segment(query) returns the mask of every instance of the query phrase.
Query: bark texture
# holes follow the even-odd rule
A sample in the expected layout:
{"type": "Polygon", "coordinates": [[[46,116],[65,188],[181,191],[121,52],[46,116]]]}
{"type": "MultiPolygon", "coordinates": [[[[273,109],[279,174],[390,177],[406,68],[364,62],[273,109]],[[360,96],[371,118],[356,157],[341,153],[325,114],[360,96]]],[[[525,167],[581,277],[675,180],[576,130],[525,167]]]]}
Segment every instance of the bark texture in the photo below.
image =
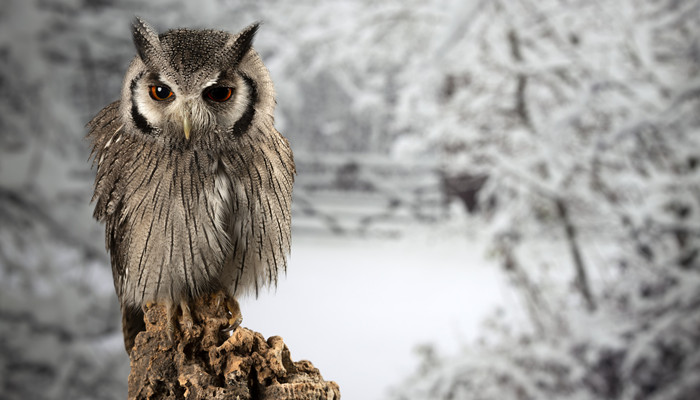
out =
{"type": "Polygon", "coordinates": [[[324,381],[319,371],[308,361],[292,362],[289,350],[280,337],[274,336],[266,340],[258,333],[239,326],[231,336],[222,331],[228,324],[228,313],[226,307],[215,298],[206,297],[196,301],[192,306],[192,323],[180,316],[169,339],[165,306],[156,305],[147,310],[145,316],[146,330],[138,335],[131,353],[131,370],[128,387],[128,399],[185,399],[189,400],[210,399],[254,400],[271,399],[323,399],[334,400],[340,398],[339,386],[334,382],[324,381]]]}

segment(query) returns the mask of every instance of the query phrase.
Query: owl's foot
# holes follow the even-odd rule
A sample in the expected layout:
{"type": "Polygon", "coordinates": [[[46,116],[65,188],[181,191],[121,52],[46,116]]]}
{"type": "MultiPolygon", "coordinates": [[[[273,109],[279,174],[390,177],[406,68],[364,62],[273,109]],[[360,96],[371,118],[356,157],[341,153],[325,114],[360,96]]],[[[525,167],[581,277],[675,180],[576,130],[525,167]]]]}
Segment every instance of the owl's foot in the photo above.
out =
{"type": "Polygon", "coordinates": [[[229,332],[235,331],[239,327],[242,322],[242,315],[239,304],[233,297],[226,297],[226,306],[228,310],[231,315],[228,322],[229,326],[223,330],[229,332]]]}
{"type": "Polygon", "coordinates": [[[180,307],[182,311],[182,319],[184,324],[187,328],[188,329],[192,329],[194,324],[194,323],[191,312],[188,302],[184,301],[180,301],[180,307]]]}
{"type": "Polygon", "coordinates": [[[239,304],[234,298],[230,296],[225,293],[220,291],[213,294],[213,298],[215,299],[217,308],[221,306],[223,302],[227,310],[230,315],[227,322],[228,326],[221,330],[225,332],[230,332],[234,331],[239,327],[242,322],[242,315],[239,304]]]}
{"type": "Polygon", "coordinates": [[[192,329],[194,322],[192,316],[190,307],[188,301],[182,300],[177,306],[169,301],[166,305],[167,322],[166,329],[168,337],[171,343],[174,343],[174,336],[178,319],[178,308],[182,311],[182,324],[188,329],[192,329]]]}
{"type": "Polygon", "coordinates": [[[212,297],[216,303],[216,307],[218,308],[220,307],[222,303],[226,301],[227,296],[223,291],[220,291],[216,292],[211,295],[212,297]]]}

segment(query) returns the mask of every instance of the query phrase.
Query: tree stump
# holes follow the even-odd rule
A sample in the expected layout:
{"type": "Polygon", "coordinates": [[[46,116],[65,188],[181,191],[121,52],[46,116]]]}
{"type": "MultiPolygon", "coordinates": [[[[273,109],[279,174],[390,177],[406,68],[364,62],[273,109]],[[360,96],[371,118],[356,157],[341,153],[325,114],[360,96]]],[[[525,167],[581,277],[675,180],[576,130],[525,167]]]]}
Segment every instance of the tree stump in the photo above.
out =
{"type": "Polygon", "coordinates": [[[189,327],[180,316],[171,341],[168,335],[166,311],[164,306],[156,305],[147,310],[145,315],[146,331],[139,333],[130,355],[131,367],[128,383],[128,400],[180,399],[195,400],[204,399],[261,400],[265,399],[335,400],[340,398],[339,386],[334,382],[324,381],[319,371],[308,361],[292,362],[289,350],[280,337],[273,336],[266,340],[261,334],[239,326],[231,336],[222,331],[228,324],[228,310],[213,297],[205,296],[194,303],[191,308],[193,324],[189,327]]]}

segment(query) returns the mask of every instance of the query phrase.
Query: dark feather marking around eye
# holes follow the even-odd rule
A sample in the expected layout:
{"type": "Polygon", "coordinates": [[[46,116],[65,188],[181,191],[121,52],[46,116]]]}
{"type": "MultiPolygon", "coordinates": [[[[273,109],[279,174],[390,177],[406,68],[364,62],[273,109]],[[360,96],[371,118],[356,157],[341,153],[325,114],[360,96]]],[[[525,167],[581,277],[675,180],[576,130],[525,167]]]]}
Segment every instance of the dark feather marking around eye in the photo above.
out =
{"type": "Polygon", "coordinates": [[[150,125],[146,119],[140,112],[137,105],[136,100],[136,93],[137,83],[143,75],[143,73],[139,73],[130,83],[131,99],[132,97],[131,114],[132,118],[137,128],[145,134],[153,135],[154,128],[150,125]]]}
{"type": "Polygon", "coordinates": [[[137,128],[144,134],[153,135],[153,127],[149,124],[145,118],[138,110],[136,103],[134,99],[132,99],[132,103],[131,112],[132,118],[137,128]]]}
{"type": "Polygon", "coordinates": [[[234,136],[239,136],[248,130],[252,123],[255,113],[255,107],[258,101],[258,97],[257,85],[252,78],[244,74],[240,74],[243,80],[248,89],[249,102],[245,111],[238,121],[234,125],[231,132],[234,136]]]}

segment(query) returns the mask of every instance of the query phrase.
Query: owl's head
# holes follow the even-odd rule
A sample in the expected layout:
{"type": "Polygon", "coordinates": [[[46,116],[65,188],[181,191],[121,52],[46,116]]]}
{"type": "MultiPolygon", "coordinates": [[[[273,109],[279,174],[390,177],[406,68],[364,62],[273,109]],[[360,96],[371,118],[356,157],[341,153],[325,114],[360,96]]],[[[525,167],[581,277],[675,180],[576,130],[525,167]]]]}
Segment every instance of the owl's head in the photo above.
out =
{"type": "Polygon", "coordinates": [[[122,91],[121,114],[126,116],[125,126],[136,135],[143,135],[149,139],[162,141],[167,145],[184,148],[214,148],[227,139],[248,133],[253,125],[271,126],[275,102],[273,88],[269,73],[257,54],[252,48],[252,42],[259,24],[252,24],[237,34],[213,30],[175,29],[159,35],[143,20],[136,18],[133,23],[133,39],[137,53],[127,72],[122,91]]]}

